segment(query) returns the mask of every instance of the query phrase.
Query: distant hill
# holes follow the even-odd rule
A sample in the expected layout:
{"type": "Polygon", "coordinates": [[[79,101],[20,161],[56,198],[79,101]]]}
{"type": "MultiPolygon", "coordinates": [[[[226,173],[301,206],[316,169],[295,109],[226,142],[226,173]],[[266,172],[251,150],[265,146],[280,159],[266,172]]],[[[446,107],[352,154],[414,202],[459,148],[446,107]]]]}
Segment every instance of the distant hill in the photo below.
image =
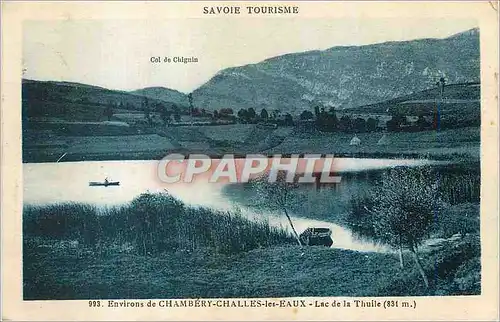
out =
{"type": "Polygon", "coordinates": [[[479,126],[481,120],[480,87],[480,83],[447,84],[444,88],[442,98],[440,90],[437,86],[433,88],[411,94],[382,102],[345,110],[343,112],[353,115],[359,114],[364,115],[384,115],[427,116],[434,116],[439,109],[440,118],[447,127],[451,128],[471,126],[479,126]]]}
{"type": "Polygon", "coordinates": [[[136,95],[145,96],[151,98],[173,103],[182,106],[188,106],[189,104],[188,100],[187,95],[176,90],[171,89],[163,87],[150,87],[129,92],[136,95]]]}
{"type": "MultiPolygon", "coordinates": [[[[146,96],[140,94],[123,91],[106,89],[101,87],[90,85],[77,83],[56,81],[39,81],[23,79],[22,86],[23,117],[53,117],[70,120],[101,120],[104,109],[111,105],[116,110],[120,109],[127,110],[142,110],[142,106],[146,99],[146,96]]],[[[172,99],[172,101],[167,99],[153,98],[147,96],[148,103],[153,109],[158,103],[171,109],[175,105],[185,109],[187,104],[180,104],[178,99],[172,99]]]]}
{"type": "Polygon", "coordinates": [[[480,104],[480,83],[472,83],[450,84],[444,87],[442,99],[440,89],[436,86],[432,88],[378,103],[366,105],[347,110],[350,112],[362,112],[380,114],[390,114],[399,113],[407,115],[432,114],[436,109],[439,103],[442,111],[457,111],[458,106],[467,107],[479,112],[480,104]]]}
{"type": "Polygon", "coordinates": [[[311,109],[315,103],[340,109],[351,108],[388,100],[431,88],[441,76],[446,77],[448,83],[478,82],[480,80],[479,29],[473,29],[444,39],[426,39],[392,42],[361,46],[347,46],[335,47],[325,50],[289,54],[268,59],[259,63],[222,70],[206,83],[193,92],[194,106],[211,110],[230,107],[235,110],[252,107],[257,110],[264,109],[276,109],[298,115],[304,109],[311,109]]]}

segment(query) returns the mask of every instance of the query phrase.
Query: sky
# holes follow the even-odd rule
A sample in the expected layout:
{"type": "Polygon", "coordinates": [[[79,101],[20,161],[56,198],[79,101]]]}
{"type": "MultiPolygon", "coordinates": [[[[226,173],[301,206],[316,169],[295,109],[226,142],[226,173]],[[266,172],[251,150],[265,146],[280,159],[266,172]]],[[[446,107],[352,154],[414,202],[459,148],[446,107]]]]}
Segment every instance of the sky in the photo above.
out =
{"type": "Polygon", "coordinates": [[[154,86],[166,87],[188,93],[205,83],[219,71],[225,68],[255,63],[268,58],[290,53],[325,49],[341,45],[361,45],[392,41],[409,40],[423,38],[443,38],[476,27],[477,23],[473,20],[417,19],[337,19],[275,18],[249,19],[196,18],[192,19],[146,20],[84,20],[28,21],[24,23],[23,40],[23,77],[29,79],[79,82],[119,90],[131,90],[154,86]],[[197,57],[198,63],[151,63],[150,58],[162,57],[197,57]]]}

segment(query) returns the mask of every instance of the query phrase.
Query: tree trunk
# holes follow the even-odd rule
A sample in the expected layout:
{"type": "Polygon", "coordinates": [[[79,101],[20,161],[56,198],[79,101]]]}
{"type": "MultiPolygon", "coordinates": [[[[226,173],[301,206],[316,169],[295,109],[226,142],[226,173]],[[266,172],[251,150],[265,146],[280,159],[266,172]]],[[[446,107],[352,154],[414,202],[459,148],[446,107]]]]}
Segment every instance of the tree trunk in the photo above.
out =
{"type": "Polygon", "coordinates": [[[419,272],[423,279],[426,287],[427,289],[429,286],[429,284],[428,279],[422,267],[415,247],[412,246],[410,250],[411,250],[412,253],[417,267],[419,272]]]}
{"type": "Polygon", "coordinates": [[[299,246],[302,246],[302,243],[298,234],[294,227],[293,223],[286,209],[287,208],[283,208],[285,214],[288,220],[299,246]]]}
{"type": "Polygon", "coordinates": [[[400,268],[403,269],[404,269],[404,265],[403,256],[402,247],[401,238],[399,238],[399,254],[400,268]]]}

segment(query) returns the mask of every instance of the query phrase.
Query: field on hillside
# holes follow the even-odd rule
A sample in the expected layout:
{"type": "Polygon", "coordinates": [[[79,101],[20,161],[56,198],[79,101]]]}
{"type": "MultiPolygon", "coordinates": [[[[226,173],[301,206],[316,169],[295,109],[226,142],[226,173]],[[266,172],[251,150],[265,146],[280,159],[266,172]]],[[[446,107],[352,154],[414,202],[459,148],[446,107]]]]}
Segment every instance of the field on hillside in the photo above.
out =
{"type": "Polygon", "coordinates": [[[442,103],[441,108],[445,111],[458,115],[465,116],[467,112],[480,111],[480,83],[467,83],[465,84],[456,84],[446,85],[443,92],[442,101],[440,89],[437,86],[429,89],[393,99],[373,104],[371,104],[350,109],[355,112],[374,113],[386,113],[398,111],[412,115],[418,115],[419,112],[431,114],[435,109],[440,101],[442,103]]]}
{"type": "MultiPolygon", "coordinates": [[[[118,136],[114,134],[88,136],[84,137],[62,135],[58,132],[34,129],[26,132],[23,141],[23,162],[48,162],[56,160],[61,155],[67,152],[66,161],[93,160],[159,159],[169,153],[201,153],[220,156],[227,153],[242,155],[252,153],[274,154],[311,153],[322,153],[353,157],[385,157],[394,158],[423,157],[433,159],[453,159],[478,160],[480,149],[480,127],[472,127],[437,131],[387,133],[386,144],[381,145],[377,144],[383,133],[362,133],[356,134],[361,141],[359,146],[351,146],[350,142],[354,135],[340,132],[326,133],[298,133],[292,127],[260,128],[256,125],[236,124],[217,126],[188,126],[151,129],[152,133],[118,136]]],[[[70,128],[65,130],[69,133],[73,133],[70,128]]],[[[121,130],[128,133],[128,127],[121,130]]],[[[100,131],[104,131],[101,126],[100,131]]]]}
{"type": "Polygon", "coordinates": [[[256,125],[248,124],[234,124],[232,125],[208,126],[204,126],[200,127],[200,131],[208,138],[217,142],[244,142],[248,139],[256,125]]]}
{"type": "Polygon", "coordinates": [[[54,162],[65,153],[68,153],[63,160],[68,161],[95,160],[112,160],[141,159],[147,156],[147,158],[161,158],[176,147],[173,143],[165,138],[155,134],[147,135],[103,136],[52,136],[42,137],[24,141],[23,150],[23,161],[34,162],[54,162]]]}
{"type": "Polygon", "coordinates": [[[439,132],[433,131],[428,131],[408,133],[403,132],[395,133],[386,133],[386,144],[379,145],[378,141],[382,138],[383,133],[359,133],[355,135],[362,141],[358,146],[351,146],[350,142],[355,134],[337,133],[331,133],[304,135],[298,135],[287,137],[283,143],[276,147],[267,151],[269,153],[333,153],[339,156],[386,156],[391,157],[404,156],[426,157],[438,159],[443,159],[457,157],[463,157],[469,159],[479,159],[480,128],[476,127],[469,128],[445,130],[439,132]]]}

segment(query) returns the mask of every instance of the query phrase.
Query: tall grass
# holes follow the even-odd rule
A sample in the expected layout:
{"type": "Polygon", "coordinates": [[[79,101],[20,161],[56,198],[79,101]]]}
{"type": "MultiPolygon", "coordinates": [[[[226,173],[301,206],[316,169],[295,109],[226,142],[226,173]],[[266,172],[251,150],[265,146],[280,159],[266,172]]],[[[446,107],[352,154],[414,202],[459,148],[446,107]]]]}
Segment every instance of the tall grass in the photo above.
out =
{"type": "Polygon", "coordinates": [[[41,206],[25,205],[23,217],[23,233],[25,237],[39,237],[60,240],[71,239],[90,246],[102,246],[131,244],[138,253],[144,255],[169,251],[184,250],[188,251],[200,248],[210,248],[221,253],[235,253],[272,245],[293,243],[293,237],[284,229],[272,227],[265,221],[250,221],[238,213],[218,211],[208,208],[198,208],[185,206],[182,202],[167,194],[160,193],[154,194],[146,193],[137,197],[129,204],[119,207],[99,208],[92,205],[76,203],[69,203],[41,206]]]}
{"type": "Polygon", "coordinates": [[[440,185],[440,190],[442,193],[444,200],[451,204],[456,204],[470,202],[480,202],[480,173],[461,173],[463,174],[441,176],[440,185]]]}
{"type": "Polygon", "coordinates": [[[95,244],[99,239],[102,234],[98,214],[98,210],[94,205],[75,203],[61,203],[63,204],[44,205],[46,206],[25,205],[23,211],[23,236],[49,237],[55,239],[75,239],[88,244],[95,244]]]}

